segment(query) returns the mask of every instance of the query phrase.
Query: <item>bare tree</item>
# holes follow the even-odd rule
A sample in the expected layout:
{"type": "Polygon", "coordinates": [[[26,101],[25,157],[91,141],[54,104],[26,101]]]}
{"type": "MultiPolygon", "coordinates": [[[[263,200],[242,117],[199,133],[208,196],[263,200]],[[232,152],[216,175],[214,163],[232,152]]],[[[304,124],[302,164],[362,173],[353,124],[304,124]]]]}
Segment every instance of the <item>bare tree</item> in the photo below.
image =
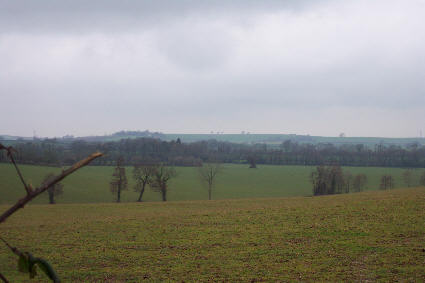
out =
{"type": "Polygon", "coordinates": [[[421,186],[425,186],[425,173],[424,171],[420,177],[419,183],[421,186]]]}
{"type": "Polygon", "coordinates": [[[168,182],[171,178],[175,177],[177,174],[174,168],[170,167],[167,167],[163,165],[159,165],[156,169],[152,179],[152,183],[151,181],[150,186],[154,191],[161,193],[162,201],[167,201],[168,182]]]}
{"type": "Polygon", "coordinates": [[[328,173],[327,172],[327,168],[324,166],[317,166],[315,171],[311,172],[310,177],[310,182],[312,183],[313,187],[313,195],[323,195],[327,194],[328,189],[327,188],[327,177],[328,173]]]}
{"type": "Polygon", "coordinates": [[[121,193],[123,190],[127,190],[128,183],[125,171],[125,167],[122,167],[121,164],[122,164],[124,159],[120,158],[117,160],[117,164],[112,175],[112,179],[110,183],[110,189],[112,193],[113,194],[117,194],[116,202],[120,202],[121,198],[121,193]]]}
{"type": "Polygon", "coordinates": [[[403,173],[403,179],[404,183],[408,186],[406,187],[411,187],[413,183],[413,173],[411,169],[406,169],[403,173]]]}
{"type": "Polygon", "coordinates": [[[310,180],[313,185],[313,194],[317,195],[336,194],[345,192],[344,187],[346,188],[346,183],[344,179],[344,174],[342,169],[339,165],[325,166],[317,166],[316,171],[312,172],[310,176],[310,180]]]}
{"type": "MultiPolygon", "coordinates": [[[[63,193],[63,184],[61,183],[56,183],[48,188],[47,192],[48,192],[49,199],[49,203],[51,204],[55,204],[55,198],[63,193]]],[[[48,183],[56,176],[52,173],[50,173],[46,175],[42,183],[43,185],[48,183]]]]}
{"type": "Polygon", "coordinates": [[[350,192],[353,180],[353,176],[352,176],[351,172],[347,172],[349,171],[345,172],[344,172],[343,176],[345,184],[345,193],[349,193],[350,192]]]}
{"type": "Polygon", "coordinates": [[[203,164],[203,166],[199,167],[198,171],[200,178],[201,182],[207,186],[208,194],[208,199],[211,200],[212,198],[212,190],[215,185],[217,176],[222,170],[222,165],[219,163],[210,163],[206,164],[203,164]]]}
{"type": "Polygon", "coordinates": [[[251,155],[247,157],[247,160],[250,166],[248,167],[251,168],[255,168],[253,169],[257,168],[256,162],[256,158],[252,155],[251,155]]]}
{"type": "Polygon", "coordinates": [[[394,188],[394,179],[392,175],[383,175],[381,178],[380,188],[381,190],[385,190],[394,188]]]}
{"type": "Polygon", "coordinates": [[[346,186],[345,182],[344,175],[343,171],[340,165],[332,165],[330,171],[330,176],[331,190],[335,193],[344,193],[344,187],[346,186]]]}
{"type": "Polygon", "coordinates": [[[133,169],[133,177],[136,181],[136,183],[134,187],[134,192],[139,192],[139,196],[137,201],[140,202],[142,201],[142,197],[145,190],[146,185],[150,184],[152,182],[152,178],[154,175],[156,171],[156,166],[154,165],[135,165],[133,169]]]}
{"type": "Polygon", "coordinates": [[[355,192],[359,192],[363,190],[367,183],[367,176],[364,174],[358,174],[354,177],[353,184],[353,189],[355,192]]]}

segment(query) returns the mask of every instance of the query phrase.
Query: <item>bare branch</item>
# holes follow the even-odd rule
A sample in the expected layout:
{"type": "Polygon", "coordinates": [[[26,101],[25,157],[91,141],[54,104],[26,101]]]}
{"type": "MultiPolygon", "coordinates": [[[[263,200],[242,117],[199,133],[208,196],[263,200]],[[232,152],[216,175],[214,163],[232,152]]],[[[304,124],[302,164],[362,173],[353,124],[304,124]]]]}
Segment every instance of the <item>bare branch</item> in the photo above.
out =
{"type": "Polygon", "coordinates": [[[21,199],[5,212],[0,216],[0,223],[4,222],[5,220],[19,209],[24,207],[27,203],[45,191],[50,187],[54,185],[62,180],[66,177],[82,167],[86,166],[88,164],[95,159],[102,156],[102,153],[97,152],[82,160],[76,163],[72,166],[64,171],[59,175],[53,178],[48,182],[33,190],[28,193],[25,197],[21,199]]]}
{"type": "Polygon", "coordinates": [[[5,283],[9,283],[9,282],[0,272],[0,279],[5,283]]]}
{"type": "Polygon", "coordinates": [[[13,151],[17,152],[16,151],[13,147],[9,146],[10,147],[6,147],[1,144],[0,145],[0,150],[2,150],[2,149],[7,151],[7,155],[13,164],[17,172],[20,179],[24,186],[27,193],[28,194],[32,193],[31,192],[31,187],[27,185],[16,163],[13,157],[13,151]]]}
{"type": "Polygon", "coordinates": [[[1,237],[0,236],[0,240],[2,240],[7,247],[15,254],[18,256],[20,256],[24,254],[15,247],[12,247],[8,242],[1,237]]]}

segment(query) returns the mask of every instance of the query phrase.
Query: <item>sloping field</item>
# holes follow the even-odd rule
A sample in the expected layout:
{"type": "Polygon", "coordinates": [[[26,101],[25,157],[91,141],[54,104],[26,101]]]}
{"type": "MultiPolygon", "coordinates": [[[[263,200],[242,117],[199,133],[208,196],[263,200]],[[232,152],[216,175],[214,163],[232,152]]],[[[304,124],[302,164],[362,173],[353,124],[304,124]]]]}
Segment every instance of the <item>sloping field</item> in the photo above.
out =
{"type": "MultiPolygon", "coordinates": [[[[134,203],[31,205],[20,211],[0,226],[0,235],[21,249],[31,251],[34,255],[46,257],[53,265],[64,282],[138,282],[144,280],[148,282],[169,281],[183,282],[204,281],[249,282],[302,281],[380,281],[385,282],[402,281],[425,282],[425,188],[415,188],[329,196],[234,200],[134,203]]],[[[16,271],[16,257],[0,244],[0,271],[12,282],[26,281],[26,277],[16,271]]],[[[5,210],[8,206],[0,206],[0,212],[5,210]]]]}
{"type": "MultiPolygon", "coordinates": [[[[217,179],[217,184],[213,192],[213,199],[246,198],[304,196],[312,195],[311,185],[309,181],[309,175],[316,168],[312,166],[281,166],[261,165],[256,169],[249,169],[247,165],[226,164],[217,179]]],[[[113,170],[113,167],[95,166],[89,166],[83,168],[63,181],[64,187],[64,194],[57,199],[57,203],[79,203],[112,202],[114,197],[109,190],[109,184],[113,170]]],[[[207,190],[200,182],[198,175],[197,168],[191,167],[176,167],[178,176],[170,181],[170,188],[167,200],[177,201],[182,200],[197,200],[208,199],[207,190]]],[[[24,190],[12,165],[6,164],[0,164],[0,204],[11,203],[21,197],[24,190]]],[[[345,171],[350,171],[353,175],[363,173],[367,175],[368,179],[366,190],[375,190],[379,188],[380,177],[384,174],[392,174],[395,179],[395,186],[400,188],[406,186],[401,178],[405,169],[395,168],[357,167],[344,167],[345,171]]],[[[45,175],[50,172],[60,173],[60,169],[54,167],[28,166],[22,165],[21,169],[26,180],[35,186],[39,185],[45,175]]],[[[133,192],[132,167],[127,167],[127,176],[129,183],[129,190],[123,192],[122,197],[123,202],[133,202],[137,200],[137,193],[133,192]]],[[[148,188],[143,198],[147,201],[160,201],[160,195],[153,192],[148,188]]],[[[413,173],[416,186],[424,169],[414,169],[413,173]]],[[[47,195],[35,199],[35,203],[48,203],[47,195]]]]}

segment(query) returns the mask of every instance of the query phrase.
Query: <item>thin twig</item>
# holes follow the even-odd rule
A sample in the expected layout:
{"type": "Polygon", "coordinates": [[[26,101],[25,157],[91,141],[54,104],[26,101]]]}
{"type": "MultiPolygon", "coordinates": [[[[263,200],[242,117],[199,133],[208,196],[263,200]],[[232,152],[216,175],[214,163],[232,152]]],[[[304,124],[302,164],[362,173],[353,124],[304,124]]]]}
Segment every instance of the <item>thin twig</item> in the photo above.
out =
{"type": "Polygon", "coordinates": [[[27,193],[28,194],[32,193],[31,192],[31,189],[26,183],[16,163],[11,153],[9,156],[9,157],[14,165],[17,172],[24,186],[27,193]]]}
{"type": "Polygon", "coordinates": [[[21,181],[22,182],[27,193],[28,194],[32,193],[31,192],[31,189],[26,183],[15,161],[13,157],[13,151],[17,152],[16,151],[13,147],[9,146],[10,147],[6,147],[1,144],[0,145],[0,150],[3,149],[7,151],[7,156],[9,157],[15,168],[21,181]]]}
{"type": "Polygon", "coordinates": [[[0,279],[5,283],[9,283],[9,282],[0,272],[0,279]]]}
{"type": "Polygon", "coordinates": [[[24,254],[15,247],[12,247],[7,241],[0,236],[0,240],[2,240],[7,247],[15,254],[19,256],[23,255],[24,254]]]}
{"type": "Polygon", "coordinates": [[[82,160],[76,163],[72,166],[64,171],[59,175],[55,177],[48,182],[35,189],[30,191],[26,196],[16,202],[16,203],[0,216],[0,223],[4,222],[6,219],[18,210],[23,207],[30,201],[45,191],[49,188],[62,180],[66,177],[82,167],[86,166],[88,164],[95,159],[102,156],[102,153],[97,152],[82,160]]]}

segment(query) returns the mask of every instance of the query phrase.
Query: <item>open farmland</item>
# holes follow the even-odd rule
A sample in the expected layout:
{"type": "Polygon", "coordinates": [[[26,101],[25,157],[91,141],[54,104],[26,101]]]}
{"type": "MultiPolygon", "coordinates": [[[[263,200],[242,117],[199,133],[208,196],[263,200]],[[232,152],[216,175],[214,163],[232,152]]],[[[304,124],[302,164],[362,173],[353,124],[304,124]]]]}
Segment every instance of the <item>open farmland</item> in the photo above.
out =
{"type": "MultiPolygon", "coordinates": [[[[312,166],[277,166],[261,165],[256,169],[249,169],[247,165],[226,164],[217,179],[217,185],[213,192],[213,199],[269,197],[308,196],[312,194],[312,189],[309,179],[309,174],[316,168],[312,166]]],[[[109,184],[113,170],[113,167],[93,166],[88,166],[75,173],[63,181],[64,187],[64,194],[57,198],[57,203],[82,203],[111,202],[115,198],[109,191],[109,184]]],[[[171,180],[168,200],[198,200],[207,199],[207,190],[201,185],[196,167],[177,167],[177,177],[171,180]]],[[[22,196],[23,188],[12,165],[6,164],[0,164],[0,203],[11,203],[22,196]]],[[[376,190],[379,186],[380,177],[384,174],[392,174],[395,179],[395,187],[405,187],[401,176],[405,169],[395,168],[355,167],[344,167],[344,170],[350,171],[353,175],[363,173],[367,175],[368,179],[366,190],[376,190]]],[[[49,172],[60,173],[60,168],[22,165],[21,167],[25,179],[35,186],[40,184],[43,177],[49,172]]],[[[132,177],[132,168],[127,166],[127,177],[129,181],[129,190],[122,193],[122,201],[136,201],[137,193],[133,192],[134,181],[132,177]]],[[[147,188],[143,199],[147,201],[160,201],[160,196],[147,188]]],[[[416,186],[423,169],[413,169],[415,184],[416,186]]],[[[35,203],[47,203],[47,195],[34,200],[35,203]]]]}
{"type": "MultiPolygon", "coordinates": [[[[64,282],[122,281],[137,282],[144,280],[148,282],[169,281],[208,281],[212,280],[233,282],[292,281],[425,281],[425,188],[415,188],[331,196],[205,201],[191,201],[158,203],[29,205],[0,226],[0,234],[18,247],[44,257],[51,262],[64,282]]],[[[16,257],[1,244],[0,249],[0,271],[13,282],[25,281],[26,277],[16,271],[16,257]]],[[[8,206],[0,206],[0,211],[4,211],[8,206]]]]}

